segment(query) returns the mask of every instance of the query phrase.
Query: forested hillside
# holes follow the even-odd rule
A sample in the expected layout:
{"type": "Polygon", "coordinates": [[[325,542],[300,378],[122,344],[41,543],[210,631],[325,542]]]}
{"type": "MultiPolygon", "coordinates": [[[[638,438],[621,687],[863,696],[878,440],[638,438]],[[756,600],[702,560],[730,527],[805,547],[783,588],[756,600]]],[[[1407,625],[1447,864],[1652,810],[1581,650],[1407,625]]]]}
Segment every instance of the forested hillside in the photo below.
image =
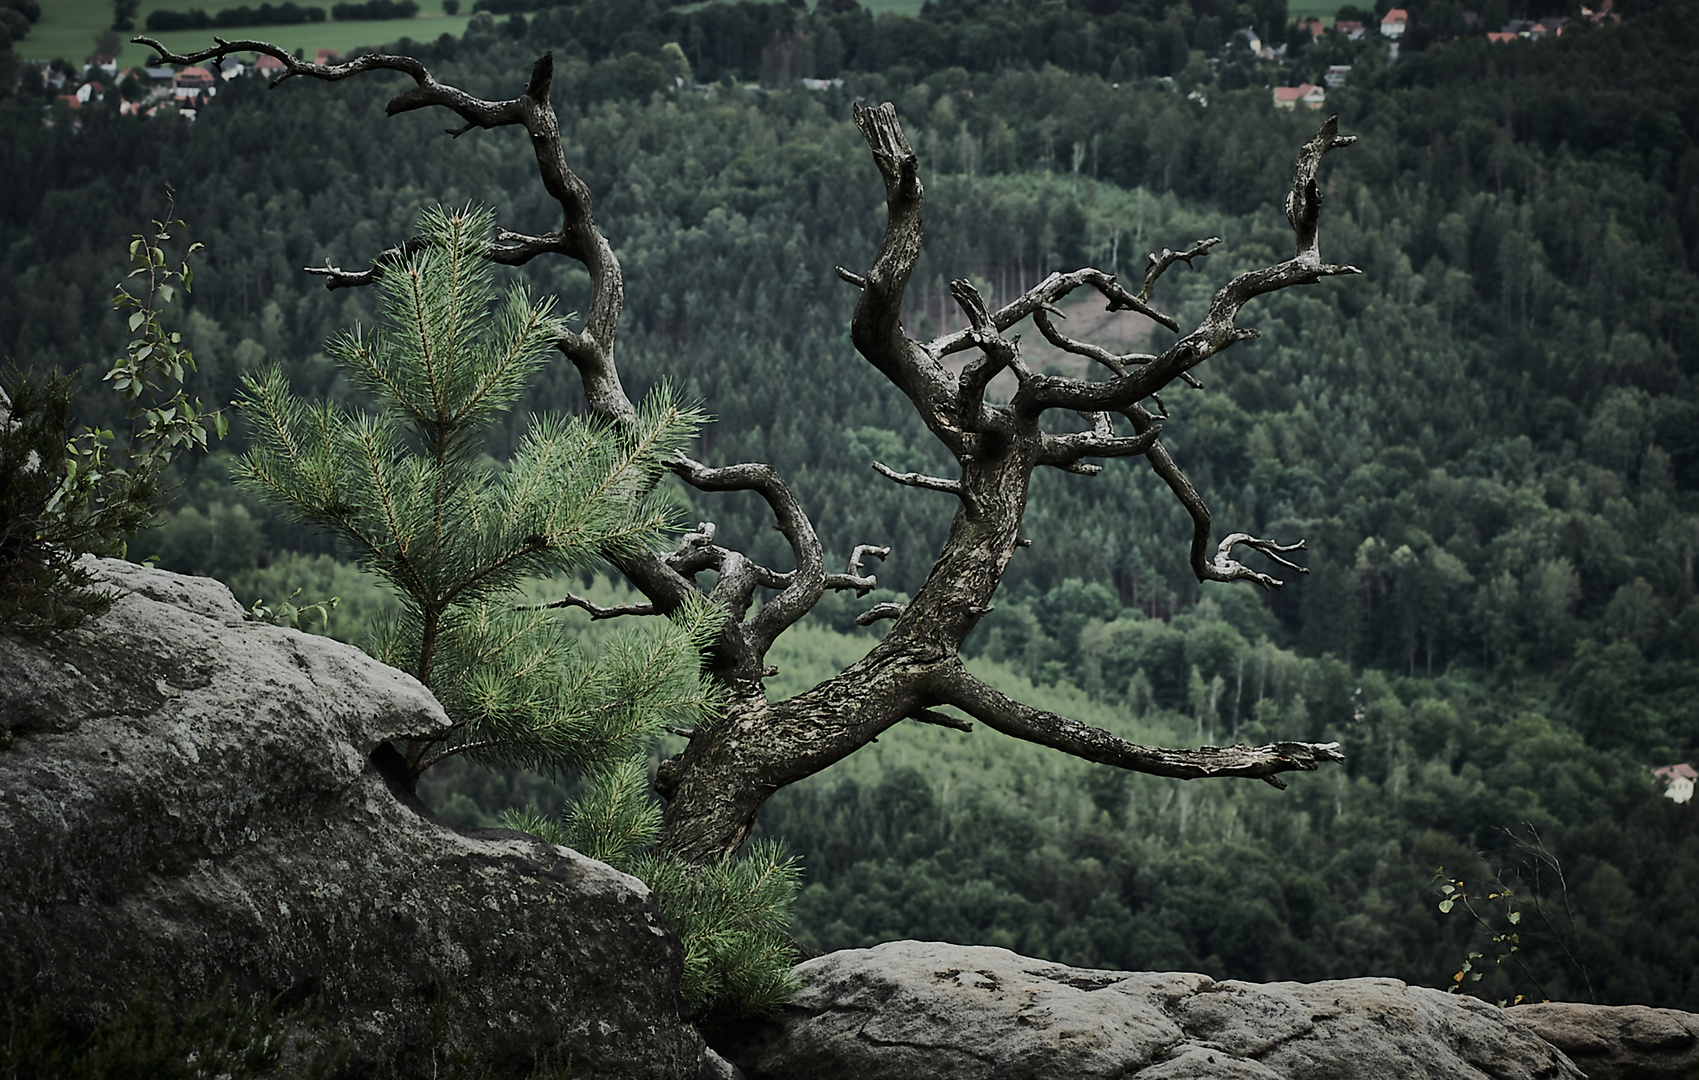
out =
{"type": "MultiPolygon", "coordinates": [[[[1388,65],[1385,47],[1326,36],[1262,67],[1225,53],[1224,25],[1287,38],[1283,6],[938,3],[916,18],[749,3],[672,9],[590,1],[493,21],[416,51],[473,92],[512,94],[538,51],[557,51],[556,108],[628,276],[622,364],[636,388],[674,377],[718,417],[699,447],[704,461],[769,460],[785,472],[831,549],[890,543],[882,585],[915,589],[949,520],[939,497],[885,483],[868,466],[941,470],[945,456],[846,338],[853,293],[831,268],[866,266],[878,237],[883,189],[846,112],[853,99],[895,100],[929,184],[928,246],[906,321],[917,333],[956,325],[943,283],[968,274],[994,302],[1060,267],[1141,271],[1145,252],[1220,234],[1215,256],[1164,278],[1157,304],[1191,320],[1231,273],[1282,255],[1291,238],[1280,210],[1294,152],[1321,116],[1273,110],[1267,83],[1317,79],[1328,63],[1356,62],[1327,104],[1359,143],[1326,163],[1328,254],[1366,274],[1256,301],[1240,321],[1264,331],[1199,370],[1205,389],[1167,394],[1167,442],[1228,530],[1309,542],[1308,574],[1275,594],[1198,587],[1184,563],[1191,523],[1138,458],[1093,477],[1042,477],[1001,602],[970,643],[989,673],[1034,682],[1053,708],[1153,742],[1339,738],[1348,767],[1272,788],[1127,778],[981,733],[903,731],[771,803],[762,823],[805,855],[801,936],[823,948],[909,935],[985,941],[1082,964],[1192,968],[1250,978],[1386,974],[1439,985],[1481,944],[1460,909],[1442,917],[1429,880],[1555,860],[1563,871],[1513,884],[1530,911],[1524,963],[1551,995],[1699,1008],[1699,837],[1693,805],[1670,804],[1644,768],[1693,759],[1699,742],[1699,390],[1699,3],[1625,4],[1626,20],[1533,43],[1436,34],[1388,65]],[[843,79],[811,91],[800,76],[843,79]]],[[[229,401],[240,373],[277,358],[301,392],[350,400],[321,350],[332,332],[373,318],[372,296],[326,291],[301,266],[360,262],[408,233],[421,205],[484,201],[512,226],[547,228],[550,208],[515,132],[442,138],[437,117],[382,115],[394,85],[233,82],[191,123],[50,110],[26,78],[0,108],[9,153],[0,169],[0,357],[91,372],[125,340],[109,301],[129,236],[162,208],[166,183],[207,251],[184,325],[205,398],[229,401]]],[[[232,492],[217,454],[185,477],[184,499],[137,549],[236,582],[246,601],[304,586],[348,595],[343,630],[383,603],[330,549],[232,492]]],[[[798,638],[782,687],[868,641],[835,601],[798,638]]],[[[781,554],[758,501],[692,496],[692,512],[755,555],[781,554]]],[[[457,774],[460,814],[496,813],[502,785],[457,774]]],[[[535,388],[531,409],[574,408],[577,378],[554,369],[535,388]]],[[[581,306],[585,279],[552,266],[529,280],[581,306]]],[[[1519,971],[1482,984],[1501,996],[1538,992],[1519,971]]],[[[1166,332],[1116,323],[1101,332],[1162,345],[1166,332]]],[[[91,419],[111,419],[92,375],[81,403],[91,419]]],[[[509,428],[488,447],[500,459],[519,435],[509,428]]],[[[1064,360],[1026,342],[1035,365],[1064,360]]]]}

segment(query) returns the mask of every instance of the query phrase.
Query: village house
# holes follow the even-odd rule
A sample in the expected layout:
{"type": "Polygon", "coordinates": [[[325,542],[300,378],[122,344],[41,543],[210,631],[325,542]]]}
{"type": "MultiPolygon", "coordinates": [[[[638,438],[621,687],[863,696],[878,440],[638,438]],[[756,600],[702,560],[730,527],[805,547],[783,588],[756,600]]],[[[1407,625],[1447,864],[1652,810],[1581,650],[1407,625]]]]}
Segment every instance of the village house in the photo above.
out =
{"type": "Polygon", "coordinates": [[[1395,39],[1400,38],[1407,28],[1409,17],[1406,9],[1393,8],[1386,13],[1380,24],[1380,31],[1383,36],[1395,39]]]}
{"type": "Polygon", "coordinates": [[[1699,779],[1699,772],[1687,763],[1679,763],[1652,769],[1653,775],[1663,781],[1665,788],[1665,797],[1678,804],[1684,804],[1692,800],[1695,790],[1695,781],[1699,779]]]}
{"type": "Polygon", "coordinates": [[[1273,103],[1276,108],[1293,109],[1300,104],[1309,109],[1320,109],[1325,102],[1325,88],[1305,83],[1295,87],[1276,87],[1273,91],[1273,103]]]}
{"type": "Polygon", "coordinates": [[[1350,40],[1359,40],[1364,36],[1365,26],[1363,22],[1355,20],[1336,20],[1334,28],[1338,32],[1344,35],[1350,40]]]}
{"type": "Polygon", "coordinates": [[[286,64],[271,55],[261,54],[251,66],[252,70],[267,78],[273,78],[284,73],[287,69],[286,64]]]}
{"type": "Polygon", "coordinates": [[[328,65],[340,63],[340,51],[331,49],[321,49],[316,51],[314,62],[321,65],[328,65]]]}
{"type": "Polygon", "coordinates": [[[1330,89],[1337,88],[1345,84],[1353,65],[1346,64],[1344,65],[1330,65],[1325,73],[1324,80],[1326,87],[1330,89]]]}
{"type": "Polygon", "coordinates": [[[203,67],[190,66],[177,73],[173,83],[173,95],[181,103],[192,104],[203,93],[210,97],[217,93],[217,79],[212,72],[203,67]]]}
{"type": "Polygon", "coordinates": [[[116,76],[117,64],[114,56],[103,54],[91,54],[86,56],[83,71],[85,77],[96,71],[103,72],[110,77],[116,76]]]}

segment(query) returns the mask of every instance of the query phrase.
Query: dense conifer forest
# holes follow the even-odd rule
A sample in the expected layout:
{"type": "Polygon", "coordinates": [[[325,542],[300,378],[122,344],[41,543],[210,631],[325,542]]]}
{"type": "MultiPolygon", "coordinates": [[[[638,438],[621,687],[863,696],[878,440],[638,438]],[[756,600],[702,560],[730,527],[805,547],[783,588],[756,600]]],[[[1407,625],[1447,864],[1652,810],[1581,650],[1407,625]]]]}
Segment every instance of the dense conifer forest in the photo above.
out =
{"type": "MultiPolygon", "coordinates": [[[[1280,210],[1294,152],[1325,114],[1274,109],[1269,86],[1319,81],[1329,65],[1355,65],[1326,103],[1359,143],[1326,165],[1329,255],[1366,273],[1257,301],[1240,321],[1263,331],[1199,370],[1205,389],[1168,394],[1168,443],[1226,528],[1309,542],[1308,573],[1277,593],[1199,586],[1186,567],[1187,515],[1138,458],[1093,477],[1044,476],[998,608],[968,642],[982,673],[1040,705],[1151,743],[1339,739],[1348,762],[1276,790],[1257,783],[1136,778],[985,733],[907,728],[770,802],[761,826],[804,856],[798,936],[821,950],[908,936],[994,944],[1075,964],[1274,979],[1385,975],[1446,986],[1473,950],[1490,973],[1472,992],[1699,1008],[1699,808],[1667,800],[1649,770],[1699,754],[1699,278],[1699,3],[1625,2],[1622,20],[1535,42],[1489,43],[1444,2],[1410,8],[1417,27],[1394,63],[1384,41],[1294,31],[1283,3],[936,0],[920,16],[873,15],[852,3],[665,5],[591,0],[539,10],[483,1],[465,38],[401,44],[474,93],[512,94],[538,52],[556,52],[555,98],[572,154],[627,271],[622,363],[635,390],[671,378],[716,415],[697,452],[712,464],[765,459],[782,469],[832,549],[891,544],[880,583],[895,594],[918,587],[949,519],[937,496],[883,482],[868,465],[927,471],[944,463],[909,407],[853,353],[846,330],[854,296],[832,267],[866,265],[880,234],[882,187],[847,113],[852,100],[895,101],[929,186],[928,245],[906,323],[919,333],[957,325],[944,282],[968,274],[995,303],[1053,270],[1093,264],[1135,274],[1148,252],[1220,234],[1215,255],[1165,277],[1155,301],[1187,322],[1231,273],[1281,256],[1291,239],[1280,210]],[[1257,62],[1230,32],[1243,26],[1289,46],[1283,59],[1257,62]],[[1441,913],[1439,884],[1462,879],[1472,902],[1441,913]],[[1489,938],[1522,911],[1517,954],[1489,938]]],[[[130,236],[163,208],[167,183],[206,253],[183,324],[204,399],[229,402],[240,374],[279,359],[301,394],[353,400],[322,350],[333,332],[373,320],[374,296],[326,289],[301,266],[356,265],[408,233],[421,206],[484,202],[505,222],[546,226],[550,208],[515,132],[443,138],[434,117],[383,118],[392,84],[232,81],[191,122],[64,107],[25,69],[0,105],[0,358],[85,374],[84,415],[111,422],[95,373],[125,340],[110,298],[130,236]]],[[[180,499],[132,549],[174,569],[223,577],[241,598],[341,595],[331,630],[351,638],[388,601],[331,547],[234,492],[224,476],[233,442],[185,469],[180,499]]],[[[782,646],[774,692],[800,689],[868,647],[851,601],[829,601],[782,646]]],[[[456,770],[426,786],[450,819],[487,822],[512,802],[560,800],[539,778],[456,770]]],[[[751,555],[782,557],[760,503],[677,492],[751,555]]],[[[545,370],[527,408],[570,411],[579,392],[572,371],[545,370]]],[[[1166,334],[1084,307],[1067,314],[1129,345],[1166,334]]],[[[550,266],[528,280],[581,307],[586,279],[550,266]]],[[[499,461],[516,446],[525,409],[486,448],[499,461]]],[[[1555,13],[1491,0],[1481,21],[1555,13]]],[[[1026,341],[1034,366],[1068,360],[1026,341]]]]}

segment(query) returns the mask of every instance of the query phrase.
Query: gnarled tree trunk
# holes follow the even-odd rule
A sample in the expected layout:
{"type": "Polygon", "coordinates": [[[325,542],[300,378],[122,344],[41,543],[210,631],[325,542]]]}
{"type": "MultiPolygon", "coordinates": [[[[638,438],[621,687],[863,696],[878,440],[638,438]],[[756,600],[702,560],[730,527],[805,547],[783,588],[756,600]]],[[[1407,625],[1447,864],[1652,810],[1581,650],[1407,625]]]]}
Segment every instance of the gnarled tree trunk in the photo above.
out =
{"type": "MultiPolygon", "coordinates": [[[[1099,729],[1017,703],[969,674],[960,657],[961,644],[987,611],[1015,549],[1033,473],[1041,466],[1091,475],[1103,467],[1088,460],[1142,456],[1170,487],[1195,522],[1190,564],[1200,580],[1281,585],[1232,557],[1241,544],[1302,573],[1286,556],[1299,548],[1232,532],[1212,550],[1207,506],[1161,443],[1161,391],[1217,352],[1257,332],[1234,325],[1242,304],[1263,293],[1357,270],[1321,261],[1316,238],[1321,199],[1315,176],[1326,152],[1352,143],[1330,118],[1298,154],[1285,212],[1296,236],[1293,258],[1233,278],[1218,290],[1203,321],[1159,355],[1120,354],[1060,335],[1048,313],[1075,289],[1095,289],[1112,310],[1135,310],[1178,333],[1180,326],[1148,304],[1156,280],[1174,263],[1206,253],[1218,239],[1153,256],[1137,293],[1098,268],[1055,273],[995,312],[965,279],[950,287],[970,326],[924,344],[908,336],[899,322],[904,293],[922,248],[924,191],[916,159],[889,104],[854,112],[885,185],[889,219],[878,251],[867,272],[837,271],[858,292],[851,337],[860,354],[902,392],[957,465],[953,478],[902,474],[875,464],[892,481],[947,496],[955,502],[949,536],[922,587],[907,606],[878,605],[857,621],[895,620],[887,635],[861,660],[798,696],[772,702],[765,691],[766,655],[779,635],[810,611],[829,588],[865,594],[877,584],[862,563],[889,550],[860,545],[843,573],[829,571],[814,527],[777,471],[765,463],[710,467],[682,456],[671,464],[678,477],[702,492],[754,490],[767,501],[796,566],[776,571],[716,543],[712,523],[684,536],[675,551],[624,556],[616,563],[648,602],[608,609],[570,594],[558,603],[583,608],[596,618],[668,614],[698,589],[697,574],[716,573],[712,597],[729,615],[705,664],[727,689],[725,717],[692,733],[686,750],[662,764],[655,785],[667,802],[662,843],[691,860],[708,861],[737,851],[771,793],[832,765],[904,719],[971,730],[971,723],[936,709],[950,705],[996,731],[1113,767],[1179,778],[1252,777],[1283,787],[1279,774],[1343,760],[1335,742],[1170,750],[1138,746],[1099,729]],[[1007,330],[1029,317],[1046,340],[1105,369],[1099,380],[1032,373],[1007,330]],[[1056,412],[1080,415],[1082,428],[1062,436],[1044,431],[1040,418],[1056,412]],[[1006,370],[1018,384],[1007,406],[986,401],[987,385],[1006,370]],[[959,375],[942,365],[943,357],[969,349],[978,353],[959,375]]],[[[507,101],[485,101],[438,82],[416,58],[370,54],[336,66],[307,63],[263,41],[234,41],[184,56],[139,36],[170,63],[189,64],[250,50],[273,56],[287,67],[272,85],[300,76],[334,81],[376,69],[403,72],[416,84],[389,103],[390,114],[440,105],[465,121],[450,133],[512,125],[527,131],[545,187],[562,208],[560,229],[536,235],[500,230],[487,255],[503,265],[521,265],[543,254],[566,255],[587,267],[594,290],[583,330],[562,332],[558,348],[579,370],[590,410],[617,423],[636,416],[613,361],[624,282],[617,257],[595,224],[589,190],[566,163],[549,95],[553,59],[539,58],[524,93],[507,101]]],[[[332,289],[370,284],[407,243],[377,255],[366,269],[312,268],[332,289]]]]}

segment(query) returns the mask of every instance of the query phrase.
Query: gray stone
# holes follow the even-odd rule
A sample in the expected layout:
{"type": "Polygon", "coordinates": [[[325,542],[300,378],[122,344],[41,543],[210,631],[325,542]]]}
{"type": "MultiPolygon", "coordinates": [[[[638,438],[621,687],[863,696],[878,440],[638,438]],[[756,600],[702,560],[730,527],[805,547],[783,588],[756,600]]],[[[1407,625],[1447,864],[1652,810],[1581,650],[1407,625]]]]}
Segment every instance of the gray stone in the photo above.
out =
{"type": "Polygon", "coordinates": [[[821,956],[797,966],[803,987],[783,1014],[713,1032],[714,1047],[756,1080],[795,1080],[817,1076],[843,1076],[866,1080],[1111,1080],[1326,1080],[1330,1078],[1389,1080],[1579,1080],[1583,1075],[1567,1058],[1505,1012],[1482,1002],[1386,979],[1356,979],[1312,984],[1216,982],[1203,975],[1074,969],[995,948],[904,941],[821,956]]]}
{"type": "Polygon", "coordinates": [[[527,1075],[539,1055],[570,1065],[573,1077],[695,1078],[704,1057],[701,1039],[677,1014],[681,953],[643,883],[574,852],[510,831],[463,836],[404,805],[373,765],[373,753],[391,737],[437,729],[449,721],[419,683],[341,643],[249,621],[222,585],[105,560],[94,567],[119,596],[108,615],[52,647],[0,637],[0,968],[0,992],[24,992],[93,1020],[146,983],[179,1000],[225,980],[241,994],[316,996],[335,1028],[351,1039],[354,1075],[430,1075],[449,1044],[493,1068],[492,1076],[527,1075]]]}
{"type": "Polygon", "coordinates": [[[1638,1005],[1617,1006],[1565,1003],[1539,1003],[1512,1007],[1510,1014],[1569,1055],[1592,1080],[1660,1080],[1693,1077],[1699,1070],[1699,1015],[1638,1005]]]}

